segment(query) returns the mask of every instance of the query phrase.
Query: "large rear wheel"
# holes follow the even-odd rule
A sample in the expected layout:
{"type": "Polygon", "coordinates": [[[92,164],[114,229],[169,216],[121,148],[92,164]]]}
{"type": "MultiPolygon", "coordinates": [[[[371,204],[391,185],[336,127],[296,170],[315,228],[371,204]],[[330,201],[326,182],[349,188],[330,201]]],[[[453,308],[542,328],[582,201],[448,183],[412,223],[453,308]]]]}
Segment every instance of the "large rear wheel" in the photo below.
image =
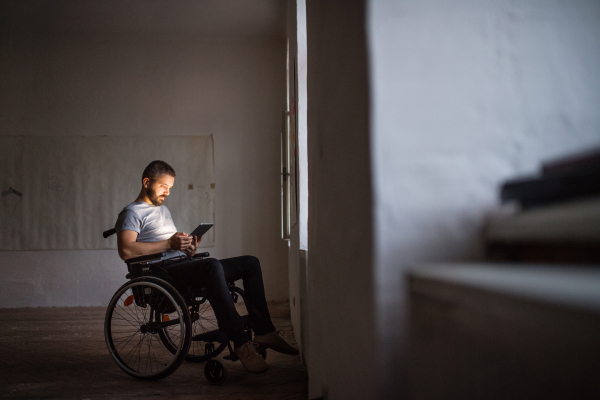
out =
{"type": "Polygon", "coordinates": [[[174,372],[182,363],[189,349],[191,341],[191,320],[186,302],[172,286],[163,280],[152,277],[141,277],[124,284],[115,294],[109,304],[105,320],[105,339],[111,355],[119,367],[128,374],[138,379],[155,380],[163,378],[174,372]],[[164,338],[169,338],[167,343],[164,338]]]}

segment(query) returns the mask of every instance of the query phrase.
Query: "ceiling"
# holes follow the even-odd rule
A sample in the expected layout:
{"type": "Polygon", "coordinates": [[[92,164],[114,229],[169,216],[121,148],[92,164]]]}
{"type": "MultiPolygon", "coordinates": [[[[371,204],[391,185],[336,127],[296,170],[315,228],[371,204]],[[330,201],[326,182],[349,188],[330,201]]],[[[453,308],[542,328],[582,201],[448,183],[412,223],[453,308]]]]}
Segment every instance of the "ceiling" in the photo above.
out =
{"type": "Polygon", "coordinates": [[[247,36],[285,36],[285,10],[286,2],[282,0],[1,0],[0,5],[0,30],[8,31],[89,32],[125,32],[142,34],[151,33],[176,33],[195,34],[214,37],[247,36]]]}

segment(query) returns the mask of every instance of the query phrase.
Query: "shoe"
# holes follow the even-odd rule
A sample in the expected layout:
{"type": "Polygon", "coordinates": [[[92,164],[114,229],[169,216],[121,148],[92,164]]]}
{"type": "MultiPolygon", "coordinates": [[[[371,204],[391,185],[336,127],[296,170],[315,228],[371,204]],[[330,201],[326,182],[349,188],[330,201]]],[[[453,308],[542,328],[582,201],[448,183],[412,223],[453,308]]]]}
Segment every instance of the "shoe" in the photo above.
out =
{"type": "MultiPolygon", "coordinates": [[[[269,333],[261,335],[255,335],[253,341],[255,343],[263,347],[269,348],[275,351],[285,354],[294,355],[298,355],[299,351],[288,343],[283,339],[278,332],[274,331],[269,333]]],[[[284,331],[278,331],[282,333],[284,331]]]]}
{"type": "Polygon", "coordinates": [[[265,360],[262,357],[255,349],[255,344],[249,341],[241,346],[234,348],[234,353],[240,360],[245,369],[250,372],[255,373],[263,373],[267,371],[269,367],[265,360]]]}

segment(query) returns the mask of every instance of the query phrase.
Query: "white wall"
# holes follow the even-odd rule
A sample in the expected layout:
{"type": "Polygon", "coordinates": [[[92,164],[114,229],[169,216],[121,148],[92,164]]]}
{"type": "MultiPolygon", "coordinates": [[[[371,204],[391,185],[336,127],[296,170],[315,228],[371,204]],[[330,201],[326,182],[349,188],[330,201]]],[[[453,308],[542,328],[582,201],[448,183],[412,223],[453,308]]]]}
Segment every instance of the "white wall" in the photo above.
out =
{"type": "Polygon", "coordinates": [[[373,266],[372,261],[372,214],[370,165],[368,84],[364,4],[360,2],[326,1],[315,0],[306,3],[308,59],[308,150],[309,172],[308,249],[309,349],[308,354],[309,398],[350,399],[371,399],[375,397],[376,370],[373,266]]]}
{"type": "MultiPolygon", "coordinates": [[[[61,33],[18,31],[2,31],[0,39],[0,135],[109,135],[147,136],[166,135],[213,135],[215,144],[216,206],[216,247],[205,249],[218,259],[251,253],[261,259],[268,300],[282,300],[288,298],[287,246],[280,238],[279,147],[281,123],[281,112],[285,105],[285,45],[283,40],[265,37],[231,38],[226,40],[206,39],[190,35],[167,35],[99,33],[61,33]]],[[[0,252],[0,307],[105,305],[118,286],[125,281],[125,266],[114,251],[41,251],[37,252],[0,252]]],[[[98,188],[98,196],[110,196],[110,191],[98,188]]],[[[109,227],[89,227],[100,233],[109,227]]]]}
{"type": "Polygon", "coordinates": [[[370,54],[372,163],[374,188],[375,256],[379,335],[381,339],[381,397],[396,398],[403,392],[404,349],[402,343],[404,324],[402,273],[409,263],[417,261],[477,260],[482,256],[481,230],[486,214],[498,204],[498,184],[507,178],[536,171],[541,161],[600,144],[600,3],[586,0],[564,1],[487,1],[465,0],[455,2],[370,0],[368,8],[368,45],[370,54]]]}

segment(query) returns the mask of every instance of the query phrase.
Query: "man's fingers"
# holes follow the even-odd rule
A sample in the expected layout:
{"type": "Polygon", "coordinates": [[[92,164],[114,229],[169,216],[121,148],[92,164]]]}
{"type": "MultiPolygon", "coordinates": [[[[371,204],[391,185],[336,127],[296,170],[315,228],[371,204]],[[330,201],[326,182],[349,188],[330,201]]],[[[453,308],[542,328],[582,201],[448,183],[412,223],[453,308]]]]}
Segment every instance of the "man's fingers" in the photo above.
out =
{"type": "Polygon", "coordinates": [[[192,242],[192,241],[191,237],[187,236],[177,236],[176,238],[178,250],[184,250],[188,248],[192,242]]]}
{"type": "Polygon", "coordinates": [[[192,243],[193,237],[189,236],[183,232],[177,232],[169,239],[169,243],[172,249],[175,250],[185,251],[192,243]]]}

